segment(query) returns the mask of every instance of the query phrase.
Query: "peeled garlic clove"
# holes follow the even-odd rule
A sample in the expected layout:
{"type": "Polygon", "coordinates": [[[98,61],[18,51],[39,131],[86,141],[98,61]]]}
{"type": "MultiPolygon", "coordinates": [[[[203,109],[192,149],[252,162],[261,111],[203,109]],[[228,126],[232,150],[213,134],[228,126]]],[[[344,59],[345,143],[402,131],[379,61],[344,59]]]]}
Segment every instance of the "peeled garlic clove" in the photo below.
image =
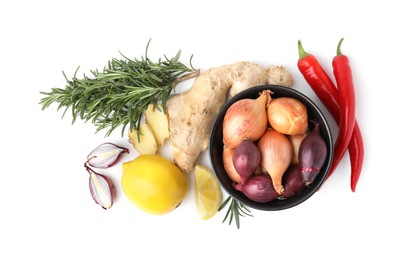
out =
{"type": "Polygon", "coordinates": [[[92,151],[87,157],[87,161],[86,163],[93,167],[98,168],[108,168],[114,165],[118,162],[120,158],[123,153],[129,153],[129,149],[110,143],[103,143],[92,151]]]}
{"type": "Polygon", "coordinates": [[[86,168],[90,175],[89,182],[89,186],[91,195],[96,203],[106,210],[111,208],[113,204],[114,192],[114,186],[110,179],[105,176],[101,174],[97,173],[88,167],[86,165],[86,168]]]}

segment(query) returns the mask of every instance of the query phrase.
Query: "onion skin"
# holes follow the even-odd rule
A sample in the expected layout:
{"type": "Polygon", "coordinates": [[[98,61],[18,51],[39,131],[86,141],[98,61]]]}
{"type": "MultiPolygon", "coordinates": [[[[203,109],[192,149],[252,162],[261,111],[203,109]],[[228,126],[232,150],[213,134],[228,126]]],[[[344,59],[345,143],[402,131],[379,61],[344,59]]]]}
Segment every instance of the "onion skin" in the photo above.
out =
{"type": "Polygon", "coordinates": [[[234,183],[233,186],[235,189],[240,191],[247,197],[253,201],[263,203],[271,201],[278,198],[279,195],[274,188],[270,176],[262,174],[258,174],[256,175],[252,175],[245,184],[238,184],[234,183]]]}
{"type": "Polygon", "coordinates": [[[267,111],[268,121],[273,129],[283,134],[290,135],[294,135],[301,134],[305,133],[308,128],[308,115],[306,106],[303,103],[296,99],[288,97],[280,97],[272,100],[269,104],[267,111]]]}
{"type": "Polygon", "coordinates": [[[326,144],[324,140],[320,134],[320,126],[318,122],[314,121],[315,126],[313,130],[310,134],[309,133],[302,142],[299,149],[299,161],[301,169],[302,177],[305,184],[308,185],[312,183],[320,171],[322,167],[325,162],[327,154],[327,148],[326,144]]]}
{"type": "Polygon", "coordinates": [[[247,139],[253,141],[255,141],[262,136],[267,126],[267,112],[266,108],[272,98],[270,96],[271,90],[264,90],[257,99],[241,99],[231,105],[226,112],[223,123],[223,143],[230,148],[236,148],[242,141],[247,139]]]}
{"type": "Polygon", "coordinates": [[[239,146],[235,150],[232,159],[234,167],[237,172],[241,178],[241,183],[245,184],[248,179],[251,175],[255,173],[260,163],[261,157],[260,153],[256,145],[252,141],[248,140],[243,140],[239,146]]]}
{"type": "Polygon", "coordinates": [[[307,135],[308,134],[308,130],[306,133],[295,135],[289,135],[288,137],[290,142],[291,142],[293,149],[292,165],[293,164],[299,164],[299,156],[298,158],[300,144],[307,135]]]}
{"type": "Polygon", "coordinates": [[[234,153],[235,149],[225,147],[223,151],[223,162],[225,170],[230,179],[234,182],[239,183],[241,182],[241,178],[240,176],[236,170],[233,164],[232,158],[234,153]]]}
{"type": "Polygon", "coordinates": [[[88,167],[86,162],[85,167],[87,171],[90,175],[89,180],[89,187],[91,195],[94,201],[104,209],[106,210],[111,208],[113,204],[113,200],[115,195],[115,189],[113,184],[109,178],[102,174],[97,173],[89,167],[88,167]]]}
{"type": "Polygon", "coordinates": [[[284,189],[285,189],[283,194],[281,195],[285,198],[289,198],[301,192],[306,186],[302,178],[301,169],[299,165],[297,164],[291,164],[283,176],[284,189]]]}
{"type": "Polygon", "coordinates": [[[278,194],[282,195],[284,191],[284,188],[282,184],[282,176],[289,166],[292,160],[293,148],[290,142],[286,136],[280,133],[273,129],[268,128],[258,142],[258,148],[261,154],[261,161],[260,165],[264,168],[271,177],[273,185],[278,194]]]}
{"type": "Polygon", "coordinates": [[[124,153],[129,153],[129,149],[116,145],[112,143],[107,142],[100,145],[93,150],[87,157],[87,161],[86,163],[91,166],[97,168],[108,168],[113,166],[117,163],[118,163],[121,157],[124,153]]]}

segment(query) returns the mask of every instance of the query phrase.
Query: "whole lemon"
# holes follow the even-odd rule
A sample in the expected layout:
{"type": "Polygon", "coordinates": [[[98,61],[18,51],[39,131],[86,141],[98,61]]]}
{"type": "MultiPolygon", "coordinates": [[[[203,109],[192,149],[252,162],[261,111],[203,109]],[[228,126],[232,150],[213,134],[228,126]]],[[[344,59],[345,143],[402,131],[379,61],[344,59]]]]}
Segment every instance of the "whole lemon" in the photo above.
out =
{"type": "Polygon", "coordinates": [[[184,199],[188,189],[188,181],[185,175],[175,164],[161,156],[157,155],[141,155],[131,161],[127,162],[122,165],[123,172],[122,185],[124,192],[131,202],[139,208],[146,212],[159,215],[168,213],[177,207],[184,199]]]}

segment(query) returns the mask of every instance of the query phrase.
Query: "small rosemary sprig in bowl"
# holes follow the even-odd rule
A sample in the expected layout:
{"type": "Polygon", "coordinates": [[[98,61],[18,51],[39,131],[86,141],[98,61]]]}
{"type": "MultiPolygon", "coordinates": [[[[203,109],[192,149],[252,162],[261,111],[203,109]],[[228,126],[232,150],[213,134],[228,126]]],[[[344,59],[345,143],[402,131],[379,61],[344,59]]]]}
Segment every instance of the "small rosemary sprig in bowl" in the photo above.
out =
{"type": "Polygon", "coordinates": [[[192,55],[189,60],[190,68],[179,61],[181,50],[170,60],[165,56],[156,62],[151,61],[147,56],[149,41],[146,48],[145,56],[140,59],[130,59],[121,54],[124,59],[112,58],[102,71],[90,70],[92,76],[83,75],[83,77],[77,78],[77,69],[73,77],[69,79],[63,72],[67,85],[63,88],[52,88],[50,92],[41,92],[44,96],[40,102],[43,111],[53,103],[58,103],[58,110],[65,108],[63,116],[71,106],[73,124],[78,116],[81,120],[90,121],[96,126],[96,132],[107,129],[106,137],[110,135],[115,129],[122,126],[122,137],[127,126],[131,129],[137,128],[143,113],[150,103],[157,107],[160,101],[165,112],[168,99],[179,83],[199,75],[199,70],[194,69],[191,63],[192,55]]]}

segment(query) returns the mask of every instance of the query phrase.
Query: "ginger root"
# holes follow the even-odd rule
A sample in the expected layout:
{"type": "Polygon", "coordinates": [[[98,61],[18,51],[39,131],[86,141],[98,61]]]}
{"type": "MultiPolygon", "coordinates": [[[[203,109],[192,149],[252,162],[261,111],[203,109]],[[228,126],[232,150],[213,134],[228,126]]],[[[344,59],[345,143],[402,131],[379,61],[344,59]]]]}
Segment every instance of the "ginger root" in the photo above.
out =
{"type": "Polygon", "coordinates": [[[170,133],[174,163],[184,172],[190,172],[201,153],[208,148],[209,139],[211,127],[216,116],[220,109],[227,99],[248,88],[259,85],[268,84],[275,84],[290,87],[294,84],[290,73],[281,66],[270,66],[266,68],[254,63],[244,61],[209,69],[196,77],[192,87],[187,91],[172,97],[168,101],[168,109],[170,133]]]}

